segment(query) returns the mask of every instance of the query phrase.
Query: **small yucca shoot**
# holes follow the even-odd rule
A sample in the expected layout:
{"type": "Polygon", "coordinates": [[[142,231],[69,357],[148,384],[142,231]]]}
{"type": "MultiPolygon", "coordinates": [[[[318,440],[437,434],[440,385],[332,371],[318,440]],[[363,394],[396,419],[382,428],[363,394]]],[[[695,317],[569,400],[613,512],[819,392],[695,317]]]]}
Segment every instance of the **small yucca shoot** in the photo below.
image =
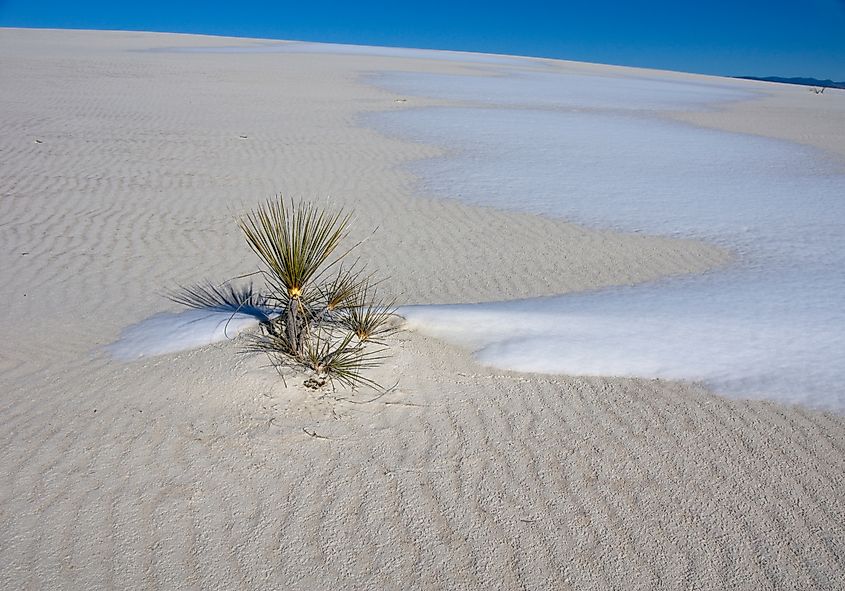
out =
{"type": "Polygon", "coordinates": [[[356,299],[344,312],[343,324],[355,335],[360,342],[383,344],[383,339],[397,331],[395,300],[379,299],[370,286],[366,284],[356,295],[356,299]]]}
{"type": "Polygon", "coordinates": [[[326,311],[330,314],[339,310],[344,310],[354,304],[359,298],[361,291],[366,288],[368,278],[361,279],[360,273],[352,267],[345,269],[341,267],[335,277],[319,288],[321,298],[326,311]]]}

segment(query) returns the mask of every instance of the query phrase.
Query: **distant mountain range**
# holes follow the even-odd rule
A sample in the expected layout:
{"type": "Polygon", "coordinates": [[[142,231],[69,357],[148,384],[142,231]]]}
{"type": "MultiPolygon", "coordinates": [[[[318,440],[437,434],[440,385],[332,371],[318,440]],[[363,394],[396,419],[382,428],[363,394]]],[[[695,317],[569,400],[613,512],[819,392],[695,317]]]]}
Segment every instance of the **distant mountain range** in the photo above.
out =
{"type": "Polygon", "coordinates": [[[845,81],[841,82],[835,82],[829,79],[824,80],[812,78],[796,77],[789,78],[785,77],[765,77],[743,76],[737,76],[734,78],[781,83],[810,86],[821,88],[832,88],[845,89],[845,81]]]}

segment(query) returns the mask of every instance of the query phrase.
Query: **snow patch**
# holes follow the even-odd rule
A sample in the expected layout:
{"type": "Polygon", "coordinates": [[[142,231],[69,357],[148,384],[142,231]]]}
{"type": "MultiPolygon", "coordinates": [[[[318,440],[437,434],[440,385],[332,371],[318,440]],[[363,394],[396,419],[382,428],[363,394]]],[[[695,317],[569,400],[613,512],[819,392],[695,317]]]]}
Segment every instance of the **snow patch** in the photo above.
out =
{"type": "Polygon", "coordinates": [[[738,397],[765,398],[819,408],[845,410],[845,306],[845,179],[841,164],[817,150],[782,141],[700,128],[662,119],[653,112],[664,108],[695,108],[724,96],[721,86],[710,91],[634,80],[581,79],[573,90],[571,75],[554,81],[545,73],[533,77],[466,78],[452,84],[425,74],[383,78],[400,91],[510,105],[520,108],[428,108],[378,114],[366,120],[384,132],[449,149],[445,156],[412,163],[409,167],[420,179],[421,192],[491,206],[563,218],[594,226],[708,240],[739,253],[739,261],[728,270],[634,287],[539,299],[460,306],[409,306],[400,310],[412,328],[472,348],[481,362],[504,369],[551,373],[701,380],[720,392],[738,397]]]}
{"type": "Polygon", "coordinates": [[[258,326],[260,320],[254,315],[217,310],[199,310],[192,309],[177,313],[161,313],[126,328],[122,333],[118,341],[105,348],[114,358],[126,361],[192,349],[235,338],[240,332],[258,326]]]}

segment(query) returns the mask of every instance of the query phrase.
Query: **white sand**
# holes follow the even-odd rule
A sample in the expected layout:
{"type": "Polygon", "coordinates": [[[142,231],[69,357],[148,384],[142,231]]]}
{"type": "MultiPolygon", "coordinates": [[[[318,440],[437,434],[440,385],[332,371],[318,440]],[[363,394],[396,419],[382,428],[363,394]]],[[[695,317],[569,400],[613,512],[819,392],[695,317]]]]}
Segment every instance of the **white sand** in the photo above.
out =
{"type": "MultiPolygon", "coordinates": [[[[355,124],[360,113],[433,104],[413,97],[398,97],[355,81],[360,73],[377,71],[485,72],[486,63],[323,53],[158,53],[133,50],[237,44],[244,40],[137,33],[30,31],[0,29],[0,295],[6,307],[0,323],[0,580],[2,588],[153,588],[406,589],[410,588],[837,589],[845,584],[845,418],[792,407],[725,400],[692,385],[674,382],[502,374],[476,365],[467,353],[408,331],[396,338],[394,358],[375,376],[385,383],[400,378],[399,390],[375,404],[355,404],[282,384],[261,359],[239,356],[234,342],[124,365],[98,352],[126,326],[159,312],[179,310],[159,294],[176,284],[229,278],[255,268],[232,217],[277,192],[321,198],[356,209],[358,237],[381,228],[360,250],[363,260],[391,275],[390,284],[407,303],[480,301],[561,293],[705,270],[726,262],[728,254],[702,243],[589,230],[563,222],[434,200],[414,193],[414,181],[400,165],[438,152],[434,147],[397,142],[355,124]]],[[[801,88],[738,81],[769,96],[720,111],[676,115],[698,124],[801,141],[845,156],[845,92],[815,96],[801,88]]],[[[554,67],[626,76],[630,69],[561,62],[554,67]]],[[[671,80],[697,77],[650,71],[671,80]]]]}

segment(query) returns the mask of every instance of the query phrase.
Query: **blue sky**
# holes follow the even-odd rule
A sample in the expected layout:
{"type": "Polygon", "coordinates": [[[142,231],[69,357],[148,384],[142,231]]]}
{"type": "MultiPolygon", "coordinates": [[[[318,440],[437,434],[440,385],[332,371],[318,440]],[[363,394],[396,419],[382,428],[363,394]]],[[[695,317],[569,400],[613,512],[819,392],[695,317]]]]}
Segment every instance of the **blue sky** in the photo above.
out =
{"type": "Polygon", "coordinates": [[[467,50],[528,55],[726,75],[807,76],[845,80],[845,0],[712,0],[706,3],[681,0],[628,0],[472,2],[430,0],[354,1],[208,1],[151,0],[126,3],[115,0],[0,0],[0,26],[168,31],[380,45],[467,50]]]}

